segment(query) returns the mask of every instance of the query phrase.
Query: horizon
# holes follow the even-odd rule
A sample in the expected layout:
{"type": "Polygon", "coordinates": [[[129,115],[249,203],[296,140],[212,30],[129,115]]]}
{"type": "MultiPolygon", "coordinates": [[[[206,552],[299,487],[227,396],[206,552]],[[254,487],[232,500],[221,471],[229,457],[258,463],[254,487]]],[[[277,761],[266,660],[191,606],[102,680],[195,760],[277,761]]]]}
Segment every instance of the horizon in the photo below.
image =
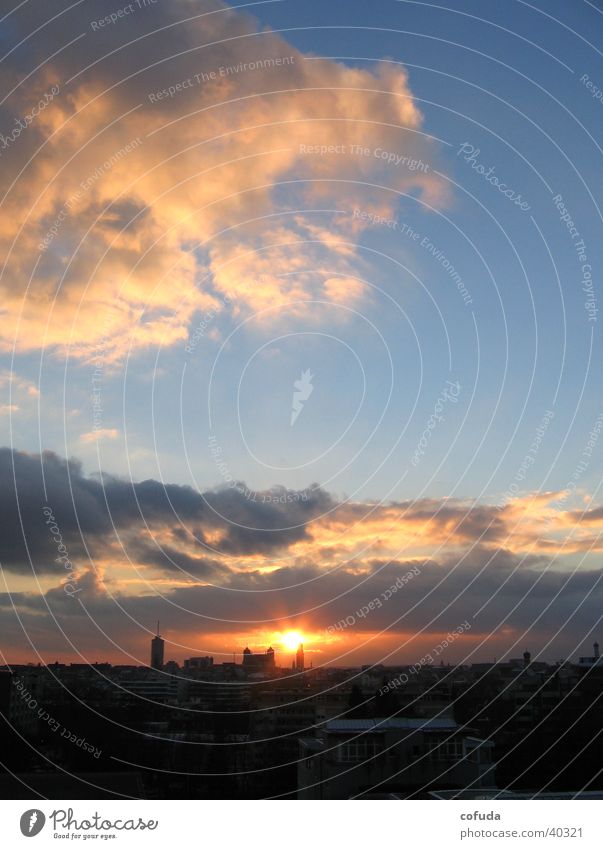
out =
{"type": "MultiPolygon", "coordinates": [[[[526,649],[515,656],[509,653],[487,659],[455,660],[449,656],[445,661],[441,654],[435,655],[432,662],[422,664],[422,668],[433,667],[455,668],[464,666],[508,663],[517,661],[524,665],[526,651],[530,656],[530,663],[544,663],[550,666],[565,664],[578,665],[581,659],[596,657],[599,645],[596,640],[588,647],[593,649],[594,653],[563,658],[545,658],[532,650],[526,649]]],[[[269,649],[273,648],[276,668],[280,670],[290,669],[291,663],[295,660],[296,650],[278,648],[268,644],[262,645],[253,644],[216,656],[209,654],[183,655],[178,658],[167,656],[162,669],[156,671],[169,672],[164,668],[171,663],[177,663],[182,671],[186,660],[211,658],[214,666],[233,663],[240,666],[243,660],[245,648],[250,648],[252,654],[264,655],[269,649]],[[290,664],[278,667],[278,658],[286,657],[290,664]]],[[[9,669],[14,666],[50,667],[57,664],[62,665],[94,666],[108,664],[112,666],[135,666],[139,668],[152,668],[150,662],[127,663],[108,659],[102,659],[79,661],[67,657],[62,659],[56,658],[52,661],[39,659],[23,661],[8,660],[3,655],[0,667],[9,669]]],[[[419,656],[412,659],[400,660],[386,664],[379,662],[339,665],[328,662],[314,664],[313,650],[304,643],[299,643],[313,665],[305,668],[303,674],[323,669],[359,669],[380,667],[391,668],[416,665],[420,660],[419,656]]]]}

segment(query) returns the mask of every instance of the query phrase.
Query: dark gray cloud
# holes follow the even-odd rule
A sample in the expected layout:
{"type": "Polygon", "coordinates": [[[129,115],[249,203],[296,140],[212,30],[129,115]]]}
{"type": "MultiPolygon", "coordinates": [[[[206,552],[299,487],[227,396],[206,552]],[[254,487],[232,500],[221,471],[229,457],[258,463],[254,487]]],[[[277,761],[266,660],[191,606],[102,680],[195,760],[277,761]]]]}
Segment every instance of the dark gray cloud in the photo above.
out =
{"type": "Polygon", "coordinates": [[[271,502],[252,500],[236,488],[200,491],[152,480],[135,483],[111,477],[86,477],[80,464],[48,452],[38,456],[2,449],[0,455],[2,533],[0,537],[0,559],[6,572],[30,573],[29,555],[36,571],[56,574],[56,585],[44,594],[35,589],[0,595],[0,628],[17,635],[11,646],[25,652],[28,638],[49,650],[73,652],[70,641],[86,655],[114,654],[116,646],[146,645],[147,629],[159,618],[176,657],[194,653],[195,647],[178,648],[181,635],[221,634],[262,632],[295,626],[326,636],[329,627],[352,616],[343,633],[360,638],[382,630],[406,640],[408,635],[445,633],[466,620],[472,623],[472,639],[483,636],[499,653],[501,645],[516,638],[533,646],[546,646],[557,655],[574,654],[582,641],[591,640],[601,618],[603,569],[572,571],[567,561],[554,562],[542,554],[524,556],[500,545],[495,521],[505,513],[486,506],[469,512],[464,504],[432,501],[385,505],[385,522],[400,515],[411,522],[436,519],[446,530],[460,528],[452,537],[454,550],[446,546],[430,560],[377,558],[371,553],[337,564],[337,545],[329,545],[329,567],[320,545],[309,545],[304,556],[286,554],[293,542],[310,540],[314,528],[331,523],[345,527],[360,521],[373,504],[339,505],[319,487],[305,493],[306,501],[283,489],[271,491],[285,499],[271,502]],[[53,535],[42,509],[48,502],[78,575],[64,576],[53,535]],[[124,552],[117,558],[119,544],[135,565],[147,566],[148,589],[144,591],[123,584],[124,552]],[[119,572],[107,566],[101,580],[86,556],[87,549],[109,562],[114,551],[119,572]],[[377,598],[381,602],[363,617],[357,612],[377,598]],[[414,574],[393,592],[387,592],[414,569],[414,574]],[[262,569],[266,553],[277,568],[262,569]],[[214,553],[206,540],[220,538],[214,553]],[[64,584],[67,577],[75,583],[68,593],[64,584]]]}
{"type": "Polygon", "coordinates": [[[141,541],[129,542],[127,549],[129,556],[139,563],[154,567],[167,574],[180,574],[181,578],[185,574],[197,579],[226,580],[229,571],[226,566],[216,559],[204,556],[193,556],[176,548],[164,544],[160,547],[150,541],[141,541]]]}
{"type": "Polygon", "coordinates": [[[189,487],[150,480],[134,482],[107,476],[101,478],[84,476],[80,462],[63,459],[51,452],[35,455],[4,448],[0,451],[0,478],[4,483],[0,493],[0,514],[4,518],[0,539],[0,561],[7,570],[27,573],[57,571],[58,544],[63,543],[73,563],[80,565],[88,560],[88,555],[99,556],[111,545],[123,545],[127,555],[130,542],[128,531],[169,531],[186,543],[187,553],[177,552],[173,547],[161,548],[149,540],[142,543],[139,536],[130,551],[130,558],[171,571],[179,567],[198,576],[218,568],[216,562],[208,559],[209,553],[241,556],[277,552],[308,536],[307,524],[332,505],[331,496],[317,488],[301,494],[278,488],[268,495],[273,499],[285,495],[284,504],[277,500],[262,501],[262,493],[255,493],[255,501],[238,488],[223,488],[200,493],[189,487]],[[217,531],[221,536],[215,551],[207,542],[208,535],[217,531]],[[45,510],[51,511],[55,524],[45,510]]]}
{"type": "MultiPolygon", "coordinates": [[[[0,624],[14,632],[16,606],[27,634],[46,652],[50,646],[60,647],[68,638],[89,659],[99,659],[103,650],[115,654],[111,641],[126,650],[146,649],[150,629],[158,618],[168,643],[168,654],[182,657],[208,646],[207,635],[223,634],[224,645],[229,645],[229,634],[277,631],[294,625],[320,637],[328,635],[329,627],[352,616],[354,623],[333,633],[358,640],[381,630],[402,644],[424,645],[468,619],[472,626],[470,648],[480,639],[486,642],[477,657],[497,656],[518,640],[517,655],[527,646],[549,658],[575,656],[581,645],[591,643],[600,623],[603,569],[574,573],[552,569],[539,557],[523,560],[510,552],[474,548],[467,557],[422,561],[371,561],[369,570],[363,578],[344,568],[325,575],[317,565],[287,567],[268,574],[241,574],[230,588],[197,584],[164,589],[152,595],[128,595],[110,581],[103,585],[91,571],[78,582],[79,593],[71,597],[59,586],[42,595],[34,593],[0,594],[0,624]],[[417,573],[386,601],[383,594],[414,567],[417,573]],[[363,617],[357,612],[378,597],[382,604],[363,617]],[[193,646],[185,642],[195,635],[193,646]]],[[[369,654],[374,655],[378,648],[371,645],[369,654]]]]}

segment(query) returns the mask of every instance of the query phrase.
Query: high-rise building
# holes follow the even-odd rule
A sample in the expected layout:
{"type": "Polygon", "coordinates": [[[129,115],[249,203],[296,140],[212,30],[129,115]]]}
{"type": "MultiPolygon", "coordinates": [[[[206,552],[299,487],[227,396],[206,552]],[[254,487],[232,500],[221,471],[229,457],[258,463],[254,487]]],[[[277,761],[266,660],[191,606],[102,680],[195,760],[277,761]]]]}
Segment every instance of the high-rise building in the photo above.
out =
{"type": "Polygon", "coordinates": [[[157,624],[157,633],[151,642],[151,666],[153,669],[162,670],[164,663],[164,642],[159,633],[159,621],[157,624]]]}
{"type": "Polygon", "coordinates": [[[297,650],[296,654],[295,665],[295,670],[299,672],[303,672],[305,667],[304,664],[304,655],[303,644],[300,643],[297,650]]]}

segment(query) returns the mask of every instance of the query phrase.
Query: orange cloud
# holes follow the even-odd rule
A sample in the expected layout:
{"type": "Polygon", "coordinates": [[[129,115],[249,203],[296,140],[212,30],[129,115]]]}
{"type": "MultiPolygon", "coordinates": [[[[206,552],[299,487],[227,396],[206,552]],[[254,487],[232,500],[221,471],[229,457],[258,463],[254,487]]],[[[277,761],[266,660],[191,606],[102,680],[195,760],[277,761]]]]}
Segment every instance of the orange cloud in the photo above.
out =
{"type": "MultiPolygon", "coordinates": [[[[281,304],[295,316],[304,313],[303,301],[313,297],[338,304],[357,300],[365,294],[355,279],[360,261],[355,244],[360,228],[352,213],[355,207],[394,210],[400,194],[411,193],[436,206],[446,202],[446,190],[432,170],[413,170],[412,162],[433,163],[438,147],[421,129],[422,119],[403,68],[382,62],[364,70],[302,54],[273,32],[259,31],[252,18],[217,5],[218,14],[197,16],[184,27],[166,28],[162,43],[142,38],[123,55],[120,49],[85,75],[76,74],[89,58],[75,49],[45,64],[34,84],[19,86],[9,101],[13,114],[25,114],[31,98],[57,84],[62,89],[14,147],[5,151],[0,186],[6,193],[0,221],[0,249],[7,260],[0,281],[2,295],[0,345],[25,351],[51,345],[86,358],[102,347],[108,360],[146,347],[183,342],[196,312],[224,307],[224,293],[231,299],[231,309],[241,314],[281,304]],[[198,44],[217,44],[198,53],[198,44]]],[[[176,20],[174,8],[163,12],[172,23],[176,20]]],[[[180,15],[190,4],[179,3],[180,15]]]]}
{"type": "Polygon", "coordinates": [[[100,428],[81,434],[80,441],[86,443],[93,443],[105,439],[117,439],[119,435],[119,430],[112,428],[100,428]]]}

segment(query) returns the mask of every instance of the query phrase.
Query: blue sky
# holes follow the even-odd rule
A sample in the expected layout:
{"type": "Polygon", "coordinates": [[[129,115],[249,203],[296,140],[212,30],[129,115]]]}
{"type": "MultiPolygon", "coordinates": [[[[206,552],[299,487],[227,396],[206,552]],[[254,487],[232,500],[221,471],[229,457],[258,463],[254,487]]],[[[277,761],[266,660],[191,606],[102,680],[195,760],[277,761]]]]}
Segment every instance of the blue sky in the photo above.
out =
{"type": "MultiPolygon", "coordinates": [[[[5,222],[2,231],[4,311],[1,445],[33,454],[46,450],[82,461],[84,473],[189,486],[202,493],[240,480],[252,491],[320,487],[336,499],[367,505],[421,501],[496,505],[515,482],[514,495],[529,504],[543,491],[565,494],[562,508],[595,510],[600,503],[600,445],[588,449],[588,462],[575,474],[602,409],[600,314],[601,149],[603,69],[600,39],[603,11],[593,2],[456,2],[454,8],[418,2],[268,3],[201,6],[186,1],[141,11],[97,31],[90,23],[108,13],[103,4],[91,2],[27,39],[4,64],[6,98],[0,108],[3,138],[54,81],[62,92],[2,153],[5,222]],[[295,56],[291,68],[250,70],[157,99],[157,91],[223,65],[287,55],[295,56]],[[102,170],[37,258],[38,246],[71,195],[100,165],[102,170]],[[134,152],[102,166],[136,136],[143,140],[134,152]],[[296,381],[305,385],[300,413],[291,424],[296,381]],[[67,45],[51,60],[45,44],[67,45]],[[183,26],[179,18],[217,9],[183,26]],[[39,68],[25,87],[17,82],[31,68],[39,68]],[[314,144],[332,148],[321,154],[304,150],[314,144]],[[544,416],[548,423],[530,454],[544,416]]],[[[563,564],[595,568],[598,546],[584,529],[584,546],[564,553],[563,564]]],[[[28,10],[7,19],[6,44],[29,32],[28,10]]]]}
{"type": "MultiPolygon", "coordinates": [[[[394,486],[395,497],[411,497],[426,485],[428,494],[442,496],[467,468],[460,494],[470,496],[501,492],[546,408],[555,407],[555,418],[531,480],[537,486],[548,471],[550,488],[563,487],[597,410],[600,388],[597,323],[588,321],[575,251],[550,197],[561,193],[584,239],[592,267],[600,267],[596,140],[603,108],[579,80],[584,72],[597,81],[597,52],[585,49],[588,30],[601,16],[585,4],[546,4],[546,13],[581,33],[577,35],[525,4],[455,4],[456,12],[436,13],[433,4],[387,2],[376,4],[309,4],[274,3],[253,5],[253,14],[306,54],[343,57],[344,63],[364,68],[383,57],[408,68],[410,89],[424,116],[423,130],[439,139],[434,165],[452,186],[447,208],[432,213],[415,197],[400,197],[394,218],[421,234],[418,242],[377,224],[361,235],[359,275],[397,301],[406,316],[392,312],[386,295],[376,294],[366,313],[385,336],[395,369],[393,396],[369,450],[336,478],[334,489],[380,499],[394,486]],[[463,384],[460,404],[441,429],[422,468],[397,486],[391,464],[364,483],[398,438],[401,423],[409,426],[393,457],[396,469],[402,469],[445,380],[452,377],[463,384]],[[464,141],[480,151],[478,162],[491,168],[530,203],[529,212],[517,209],[457,154],[464,141]],[[439,261],[420,245],[425,237],[458,271],[474,303],[466,305],[439,261]],[[551,470],[551,461],[566,436],[564,451],[551,470]],[[439,469],[452,437],[455,449],[439,469]],[[475,459],[476,435],[486,440],[475,459]],[[499,472],[493,471],[507,448],[499,472]],[[539,50],[529,46],[535,35],[539,50]],[[493,25],[474,19],[480,14],[493,25]]],[[[271,337],[250,326],[237,333],[220,367],[214,399],[235,474],[257,488],[281,483],[299,488],[327,477],[362,445],[390,388],[386,350],[363,320],[351,319],[339,344],[322,336],[291,337],[267,366],[259,356],[246,372],[242,389],[243,425],[262,454],[277,452],[273,465],[289,466],[322,453],[347,426],[361,389],[360,366],[344,343],[358,346],[368,390],[354,425],[327,462],[280,475],[251,460],[239,437],[234,398],[242,364],[271,337]],[[315,374],[316,389],[311,404],[295,429],[284,427],[293,380],[308,366],[315,374]]],[[[128,365],[126,415],[123,420],[124,371],[104,378],[105,426],[126,432],[137,448],[130,458],[135,478],[157,473],[155,439],[166,479],[190,482],[180,433],[173,428],[173,410],[183,408],[183,430],[196,480],[205,486],[220,482],[206,453],[208,373],[220,343],[205,338],[192,359],[181,348],[137,354],[128,365]],[[179,396],[185,361],[184,397],[179,396]]],[[[78,446],[79,433],[88,430],[90,366],[68,362],[66,402],[70,415],[66,425],[59,405],[64,377],[62,357],[51,353],[44,363],[43,445],[96,462],[91,447],[78,446]]],[[[103,466],[124,474],[121,436],[115,445],[102,445],[103,466]]],[[[19,422],[19,447],[33,451],[38,447],[37,421],[19,422]]],[[[37,383],[39,355],[18,357],[18,373],[37,383]]],[[[226,334],[234,325],[221,317],[214,323],[226,334]]]]}

